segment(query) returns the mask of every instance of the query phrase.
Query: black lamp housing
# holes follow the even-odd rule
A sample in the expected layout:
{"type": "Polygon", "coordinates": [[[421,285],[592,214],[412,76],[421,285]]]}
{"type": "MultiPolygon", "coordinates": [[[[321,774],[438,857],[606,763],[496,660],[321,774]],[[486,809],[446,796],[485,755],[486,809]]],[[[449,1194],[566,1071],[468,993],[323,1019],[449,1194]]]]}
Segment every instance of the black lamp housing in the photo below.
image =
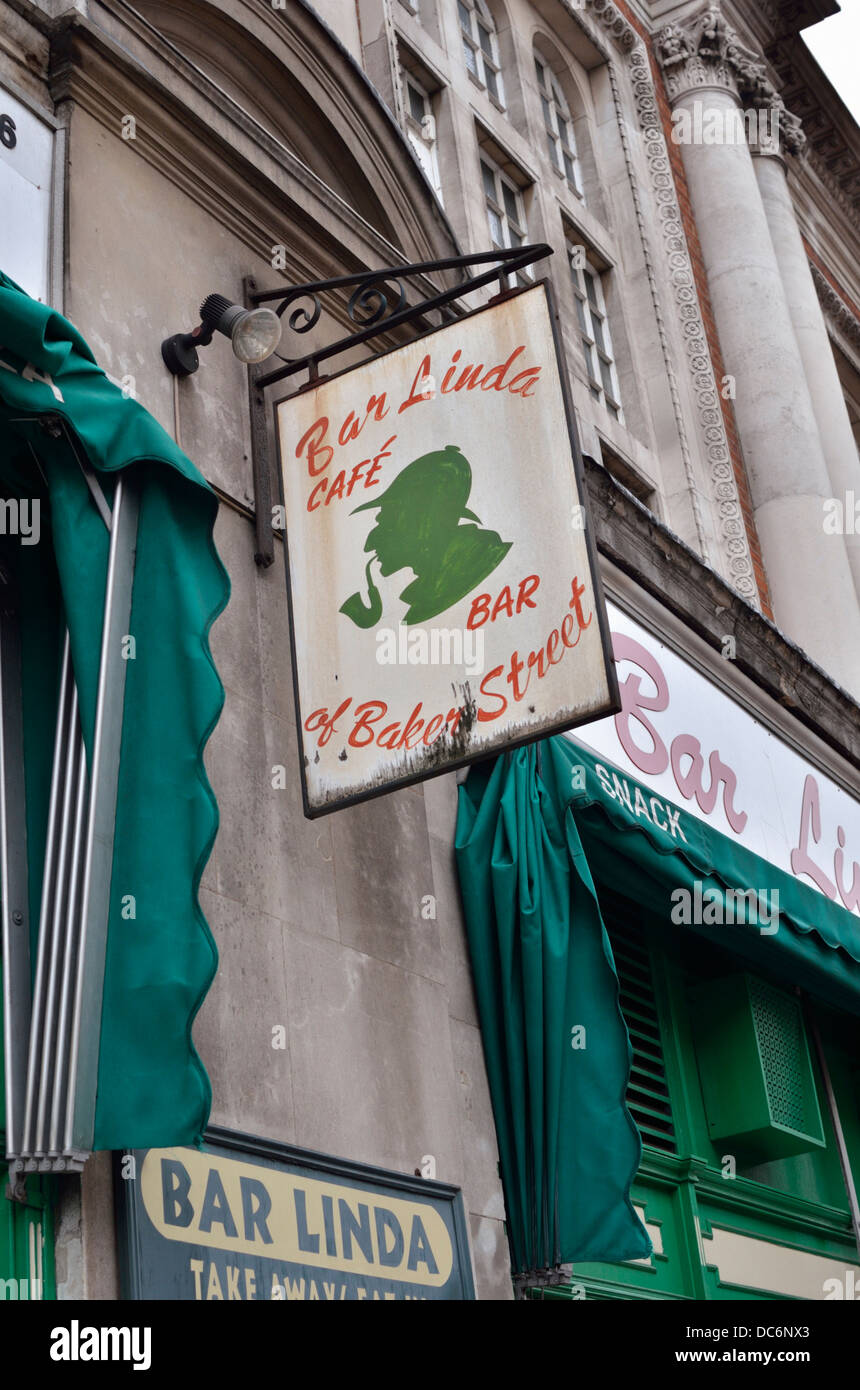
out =
{"type": "Polygon", "coordinates": [[[237,335],[240,329],[255,320],[263,319],[276,321],[276,316],[271,310],[249,309],[234,303],[223,295],[209,294],[200,306],[200,325],[188,333],[176,334],[162,341],[161,350],[164,363],[173,375],[183,377],[193,374],[199,368],[198,347],[209,346],[216,331],[232,340],[235,354],[243,361],[262,360],[274,350],[280,330],[280,322],[272,323],[276,330],[271,350],[267,347],[262,356],[255,355],[248,358],[237,346],[237,335]]]}

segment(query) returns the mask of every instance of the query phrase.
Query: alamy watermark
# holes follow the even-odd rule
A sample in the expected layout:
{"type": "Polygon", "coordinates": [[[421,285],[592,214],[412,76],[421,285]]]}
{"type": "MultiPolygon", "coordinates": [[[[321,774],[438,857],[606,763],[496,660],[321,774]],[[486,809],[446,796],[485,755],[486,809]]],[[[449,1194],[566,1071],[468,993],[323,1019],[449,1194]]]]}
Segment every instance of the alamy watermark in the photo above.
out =
{"type": "Polygon", "coordinates": [[[832,1277],[824,1280],[822,1288],[825,1300],[837,1300],[860,1301],[860,1278],[852,1267],[847,1267],[843,1279],[832,1277]]]}
{"type": "Polygon", "coordinates": [[[860,535],[860,492],[855,493],[854,489],[849,489],[844,493],[844,498],[834,497],[822,499],[823,515],[823,532],[829,535],[860,535]]]}
{"type": "Polygon", "coordinates": [[[697,100],[688,107],[679,107],[672,111],[672,142],[677,145],[750,145],[762,152],[779,153],[781,113],[778,107],[740,109],[736,107],[710,106],[697,100]]]}
{"type": "Polygon", "coordinates": [[[761,935],[775,935],[779,926],[779,890],[706,888],[701,880],[694,880],[693,889],[677,888],[670,895],[673,906],[670,913],[671,921],[677,925],[694,926],[748,925],[757,926],[761,935]]]}
{"type": "Polygon", "coordinates": [[[6,1279],[0,1278],[0,1301],[17,1301],[21,1300],[32,1301],[41,1301],[44,1297],[42,1281],[37,1279],[19,1278],[11,1277],[6,1279]]]}
{"type": "Polygon", "coordinates": [[[118,1361],[131,1362],[133,1371],[150,1369],[152,1363],[151,1346],[151,1327],[109,1326],[81,1326],[79,1319],[72,1319],[69,1327],[59,1326],[52,1329],[49,1354],[52,1361],[118,1361]]]}
{"type": "Polygon", "coordinates": [[[23,545],[37,545],[40,539],[40,499],[14,498],[0,499],[0,535],[19,536],[23,545]]]}
{"type": "Polygon", "coordinates": [[[468,676],[482,675],[484,668],[484,633],[481,629],[459,628],[424,628],[400,623],[397,629],[381,628],[376,635],[376,660],[379,665],[451,666],[463,669],[468,676]]]}

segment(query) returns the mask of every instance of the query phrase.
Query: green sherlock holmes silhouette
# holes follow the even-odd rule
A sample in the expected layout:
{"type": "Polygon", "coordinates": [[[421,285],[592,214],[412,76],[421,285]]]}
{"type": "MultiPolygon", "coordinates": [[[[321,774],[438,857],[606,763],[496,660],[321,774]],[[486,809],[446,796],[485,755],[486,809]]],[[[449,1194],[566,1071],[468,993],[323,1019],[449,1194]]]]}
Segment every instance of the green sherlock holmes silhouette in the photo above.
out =
{"type": "Polygon", "coordinates": [[[471,467],[457,446],[451,445],[442,450],[423,455],[404,468],[382,494],[354,509],[351,514],[378,508],[377,523],[368,536],[363,549],[372,555],[366,567],[367,602],[358,591],[345,601],[339,610],[360,628],[374,627],[382,615],[382,598],[370,574],[373,557],[378,559],[383,577],[410,567],[416,576],[399,596],[410,605],[403,621],[407,624],[420,623],[445,611],[468,593],[496,568],[513,543],[503,541],[497,532],[480,529],[480,519],[466,507],[472,483],[471,467]],[[464,518],[479,525],[460,525],[464,518]]]}

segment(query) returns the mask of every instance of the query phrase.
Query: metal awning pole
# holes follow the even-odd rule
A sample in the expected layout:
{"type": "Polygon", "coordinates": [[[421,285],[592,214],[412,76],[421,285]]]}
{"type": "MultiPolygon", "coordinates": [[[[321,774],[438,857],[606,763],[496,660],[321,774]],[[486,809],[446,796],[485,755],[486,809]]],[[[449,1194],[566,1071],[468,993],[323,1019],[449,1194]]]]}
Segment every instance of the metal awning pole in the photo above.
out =
{"type": "Polygon", "coordinates": [[[31,1005],[28,881],[20,636],[16,596],[12,572],[6,563],[0,563],[0,893],[2,897],[2,940],[7,1153],[14,1156],[20,1149],[23,1127],[31,1005]]]}
{"type": "Polygon", "coordinates": [[[135,484],[123,476],[118,479],[114,495],[93,747],[83,880],[80,942],[75,964],[68,1066],[68,1091],[62,1149],[69,1154],[90,1152],[93,1142],[103,994],[117,796],[127,664],[121,642],[129,632],[137,540],[138,496],[135,484]]]}
{"type": "Polygon", "coordinates": [[[14,1172],[80,1169],[92,1145],[100,1038],[100,1028],[126,672],[121,643],[129,628],[139,506],[136,487],[124,478],[118,479],[111,511],[92,468],[79,458],[90,491],[110,534],[90,789],[68,630],[64,638],[40,911],[40,924],[32,1004],[26,895],[27,871],[22,701],[18,618],[11,574],[0,562],[0,682],[0,864],[2,887],[8,1157],[14,1172]]]}
{"type": "Polygon", "coordinates": [[[53,1079],[53,1092],[50,1111],[50,1125],[47,1141],[49,1153],[58,1157],[62,1150],[67,1105],[69,1074],[69,1055],[71,1044],[71,1015],[73,999],[73,987],[79,952],[84,863],[88,804],[88,783],[85,753],[81,737],[77,788],[75,804],[73,842],[67,913],[68,928],[63,945],[53,1079]]]}
{"type": "Polygon", "coordinates": [[[79,725],[77,691],[73,683],[70,706],[69,734],[62,772],[62,787],[57,828],[59,833],[50,935],[44,1017],[42,1025],[41,1054],[33,1147],[34,1154],[45,1154],[48,1149],[47,1123],[48,1105],[55,1062],[57,1017],[60,985],[60,964],[71,927],[68,910],[73,831],[72,819],[79,765],[83,753],[78,732],[79,725]]]}
{"type": "Polygon", "coordinates": [[[71,718],[73,682],[69,633],[64,638],[58,708],[55,733],[52,773],[41,903],[36,971],[32,1009],[24,1118],[21,1152],[27,1154],[32,1152],[35,1142],[35,1121],[38,1104],[38,1079],[41,1072],[49,964],[53,927],[61,792],[67,751],[72,734],[71,718]]]}

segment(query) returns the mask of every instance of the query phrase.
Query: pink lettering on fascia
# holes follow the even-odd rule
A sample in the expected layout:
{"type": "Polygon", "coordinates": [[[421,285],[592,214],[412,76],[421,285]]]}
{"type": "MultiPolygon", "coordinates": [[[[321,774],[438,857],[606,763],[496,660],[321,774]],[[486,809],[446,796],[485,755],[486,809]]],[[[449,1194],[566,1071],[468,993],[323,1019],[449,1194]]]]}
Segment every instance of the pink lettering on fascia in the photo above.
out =
{"type": "Polygon", "coordinates": [[[687,800],[695,800],[704,814],[710,815],[715,808],[722,787],[722,804],[727,823],[740,835],[748,822],[748,814],[734,805],[738,787],[736,773],[715,748],[708,757],[708,786],[704,779],[704,759],[700,742],[691,734],[678,734],[668,748],[647,714],[664,712],[669,709],[670,695],[667,679],[656,657],[631,637],[616,632],[613,636],[613,651],[616,663],[628,662],[639,668],[619,683],[622,707],[614,722],[619,741],[631,762],[643,773],[653,776],[661,775],[671,766],[673,778],[680,794],[687,800]],[[650,747],[642,747],[633,735],[636,727],[644,731],[650,747]],[[642,674],[648,677],[655,687],[653,695],[642,691],[642,674]]]}

